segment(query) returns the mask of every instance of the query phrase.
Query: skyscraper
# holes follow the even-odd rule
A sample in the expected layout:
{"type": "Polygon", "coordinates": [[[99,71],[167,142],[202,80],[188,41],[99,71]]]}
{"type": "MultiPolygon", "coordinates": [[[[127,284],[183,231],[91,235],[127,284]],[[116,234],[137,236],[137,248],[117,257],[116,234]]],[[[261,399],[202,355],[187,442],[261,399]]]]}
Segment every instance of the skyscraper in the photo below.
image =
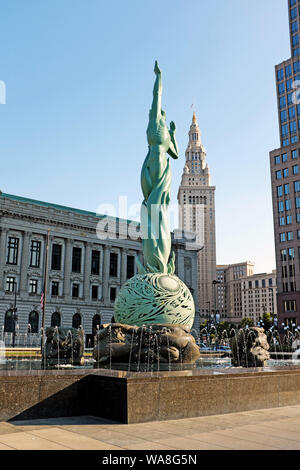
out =
{"type": "Polygon", "coordinates": [[[216,253],[215,230],[215,198],[214,200],[215,187],[211,185],[211,179],[208,166],[206,162],[206,153],[203,145],[201,141],[201,133],[194,111],[189,133],[189,140],[185,155],[186,160],[181,182],[178,193],[179,213],[179,226],[181,230],[195,233],[197,238],[197,243],[204,247],[198,254],[198,293],[200,316],[208,311],[211,312],[216,310],[214,290],[216,278],[216,253]]]}
{"type": "Polygon", "coordinates": [[[270,163],[272,190],[274,229],[277,273],[277,292],[278,323],[281,328],[283,324],[292,327],[300,325],[300,175],[299,171],[300,161],[300,104],[298,91],[300,83],[300,46],[299,42],[300,6],[300,0],[288,0],[288,7],[291,53],[291,57],[275,67],[279,126],[280,136],[280,148],[270,152],[270,163]]]}

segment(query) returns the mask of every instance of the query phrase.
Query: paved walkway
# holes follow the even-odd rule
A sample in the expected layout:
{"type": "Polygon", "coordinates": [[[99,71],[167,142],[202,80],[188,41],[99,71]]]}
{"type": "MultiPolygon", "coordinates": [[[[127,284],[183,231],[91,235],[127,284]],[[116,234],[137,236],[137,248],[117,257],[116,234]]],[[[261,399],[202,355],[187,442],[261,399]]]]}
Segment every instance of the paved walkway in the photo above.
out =
{"type": "Polygon", "coordinates": [[[255,411],[171,421],[125,425],[90,416],[23,421],[16,421],[12,423],[0,422],[0,450],[49,450],[53,449],[78,450],[119,450],[123,449],[164,450],[173,449],[196,450],[263,450],[300,450],[300,405],[273,409],[255,411]]]}

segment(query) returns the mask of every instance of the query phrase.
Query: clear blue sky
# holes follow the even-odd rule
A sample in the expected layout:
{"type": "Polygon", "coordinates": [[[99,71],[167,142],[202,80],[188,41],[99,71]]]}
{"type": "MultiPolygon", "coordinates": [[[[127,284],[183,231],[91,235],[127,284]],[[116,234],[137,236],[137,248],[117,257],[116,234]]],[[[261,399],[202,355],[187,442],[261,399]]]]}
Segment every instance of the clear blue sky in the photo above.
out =
{"type": "Polygon", "coordinates": [[[119,195],[127,195],[129,204],[141,203],[139,178],[141,166],[147,151],[146,132],[148,113],[152,97],[154,59],[158,59],[163,72],[164,85],[163,104],[168,120],[176,121],[178,142],[181,150],[180,159],[173,162],[172,199],[175,203],[183,167],[187,136],[192,117],[191,104],[194,102],[216,194],[217,263],[231,263],[248,260],[256,262],[256,272],[265,272],[275,268],[274,245],[269,167],[269,151],[279,146],[274,71],[274,65],[289,57],[287,0],[116,0],[112,2],[100,0],[0,0],[0,77],[7,85],[7,104],[0,106],[1,191],[94,211],[102,203],[117,204],[119,195]]]}

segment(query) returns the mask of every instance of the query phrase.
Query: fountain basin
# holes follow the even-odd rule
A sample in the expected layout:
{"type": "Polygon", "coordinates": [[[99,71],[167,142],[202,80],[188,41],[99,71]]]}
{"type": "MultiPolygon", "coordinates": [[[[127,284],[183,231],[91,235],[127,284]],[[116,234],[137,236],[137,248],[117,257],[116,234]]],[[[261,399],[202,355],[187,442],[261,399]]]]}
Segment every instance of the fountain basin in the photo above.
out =
{"type": "Polygon", "coordinates": [[[253,410],[300,404],[300,366],[293,366],[246,369],[240,368],[198,369],[174,371],[146,372],[130,372],[126,371],[97,369],[10,371],[0,371],[0,421],[13,419],[32,419],[68,416],[93,415],[125,423],[133,423],[184,418],[253,410]]]}

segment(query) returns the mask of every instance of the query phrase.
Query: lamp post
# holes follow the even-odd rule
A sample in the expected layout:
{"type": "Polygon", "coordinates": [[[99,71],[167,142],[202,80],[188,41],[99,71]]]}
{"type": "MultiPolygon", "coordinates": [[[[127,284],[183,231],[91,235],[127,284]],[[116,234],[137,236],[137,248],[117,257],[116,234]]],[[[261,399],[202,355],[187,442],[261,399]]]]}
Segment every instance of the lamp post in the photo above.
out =
{"type": "Polygon", "coordinates": [[[216,321],[216,310],[217,306],[216,295],[216,286],[217,284],[221,284],[221,281],[214,280],[212,281],[214,292],[214,321],[216,321]]]}
{"type": "Polygon", "coordinates": [[[208,323],[210,326],[211,316],[211,305],[210,301],[207,301],[206,304],[208,304],[209,308],[208,309],[209,319],[208,323]]]}

